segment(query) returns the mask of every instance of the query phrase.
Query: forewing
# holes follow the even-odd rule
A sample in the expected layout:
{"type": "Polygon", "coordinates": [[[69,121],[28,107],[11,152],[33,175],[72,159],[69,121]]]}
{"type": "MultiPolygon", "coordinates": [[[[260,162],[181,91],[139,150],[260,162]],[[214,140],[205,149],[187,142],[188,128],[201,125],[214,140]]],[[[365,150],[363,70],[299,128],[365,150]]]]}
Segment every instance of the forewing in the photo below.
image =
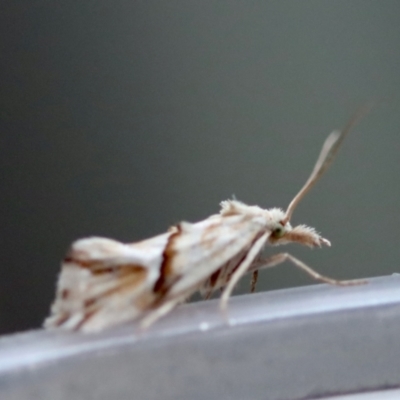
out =
{"type": "Polygon", "coordinates": [[[155,283],[158,279],[164,250],[171,232],[145,241],[132,244],[125,244],[109,239],[94,237],[75,241],[62,264],[62,268],[58,281],[56,299],[51,308],[51,315],[45,320],[45,327],[87,331],[94,331],[129,320],[133,320],[142,315],[154,302],[155,296],[153,289],[155,283]]]}
{"type": "Polygon", "coordinates": [[[161,286],[167,287],[168,296],[178,296],[185,292],[191,293],[200,288],[209,277],[243,252],[247,251],[258,237],[265,232],[265,227],[258,219],[248,215],[233,215],[229,216],[215,215],[201,222],[193,224],[184,223],[179,225],[177,230],[171,237],[164,255],[164,261],[162,273],[160,277],[161,286]]]}

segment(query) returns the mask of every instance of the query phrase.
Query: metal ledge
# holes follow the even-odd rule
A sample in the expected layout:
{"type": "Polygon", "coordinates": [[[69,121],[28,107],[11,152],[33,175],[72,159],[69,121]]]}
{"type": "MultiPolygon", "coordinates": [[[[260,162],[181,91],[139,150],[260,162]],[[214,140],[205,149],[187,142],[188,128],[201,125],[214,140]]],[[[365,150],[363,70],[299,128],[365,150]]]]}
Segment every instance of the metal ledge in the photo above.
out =
{"type": "Polygon", "coordinates": [[[400,388],[400,276],[394,275],[389,277],[371,278],[368,285],[344,288],[319,285],[234,297],[229,304],[229,325],[220,314],[217,300],[183,305],[144,333],[137,335],[137,325],[132,324],[94,335],[57,332],[35,331],[0,338],[0,398],[5,400],[46,399],[94,399],[98,400],[153,399],[251,399],[286,400],[323,398],[329,396],[400,388]]]}

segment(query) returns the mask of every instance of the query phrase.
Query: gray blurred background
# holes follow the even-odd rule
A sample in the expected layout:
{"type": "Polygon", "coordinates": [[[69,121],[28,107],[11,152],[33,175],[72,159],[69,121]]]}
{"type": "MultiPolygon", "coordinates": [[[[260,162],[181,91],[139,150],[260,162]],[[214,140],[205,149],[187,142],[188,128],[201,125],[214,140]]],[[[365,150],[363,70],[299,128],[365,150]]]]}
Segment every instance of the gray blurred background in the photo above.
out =
{"type": "MultiPolygon", "coordinates": [[[[314,226],[333,242],[332,248],[312,251],[293,246],[286,248],[323,274],[346,279],[390,274],[400,270],[399,218],[400,82],[400,2],[396,1],[145,1],[94,0],[80,1],[4,1],[0,4],[0,118],[1,212],[0,329],[2,333],[38,327],[48,312],[61,259],[72,240],[87,235],[101,235],[131,242],[160,233],[179,220],[197,221],[219,211],[219,202],[232,196],[252,205],[285,207],[309,175],[325,137],[333,129],[342,127],[358,106],[375,99],[378,106],[352,131],[331,170],[295,211],[293,222],[314,226]]],[[[262,273],[258,291],[312,283],[310,279],[288,264],[262,273]]],[[[237,292],[246,292],[249,284],[246,278],[237,292]]]]}

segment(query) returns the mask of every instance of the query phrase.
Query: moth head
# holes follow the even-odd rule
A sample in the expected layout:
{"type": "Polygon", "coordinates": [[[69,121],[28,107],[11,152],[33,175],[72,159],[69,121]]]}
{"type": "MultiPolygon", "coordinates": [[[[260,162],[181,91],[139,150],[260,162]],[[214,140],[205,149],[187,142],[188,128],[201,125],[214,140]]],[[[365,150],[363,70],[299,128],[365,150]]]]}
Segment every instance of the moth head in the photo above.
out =
{"type": "Polygon", "coordinates": [[[292,226],[289,221],[285,221],[286,212],[278,208],[268,209],[269,223],[269,228],[271,231],[269,239],[269,243],[275,246],[294,242],[311,247],[320,246],[323,244],[330,245],[329,241],[323,238],[316,232],[314,228],[308,227],[304,225],[293,227],[292,226]]]}

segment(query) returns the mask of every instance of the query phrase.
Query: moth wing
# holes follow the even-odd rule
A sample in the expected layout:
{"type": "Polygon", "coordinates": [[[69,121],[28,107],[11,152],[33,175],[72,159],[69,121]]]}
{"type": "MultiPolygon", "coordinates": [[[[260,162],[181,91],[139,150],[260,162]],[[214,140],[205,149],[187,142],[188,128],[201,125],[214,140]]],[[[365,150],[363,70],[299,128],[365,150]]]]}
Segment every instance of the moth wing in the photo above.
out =
{"type": "Polygon", "coordinates": [[[59,328],[73,330],[94,331],[139,317],[150,307],[154,299],[153,287],[159,276],[163,251],[168,241],[170,232],[145,241],[131,244],[125,244],[109,239],[96,237],[86,238],[74,242],[63,263],[57,286],[56,298],[51,309],[51,315],[46,319],[44,326],[48,328],[59,328]]]}
{"type": "Polygon", "coordinates": [[[160,278],[165,280],[166,284],[170,284],[169,295],[178,296],[185,292],[196,291],[214,273],[229,264],[231,260],[236,260],[249,249],[261,233],[265,233],[265,224],[258,218],[244,214],[224,216],[219,214],[202,221],[194,224],[183,223],[178,226],[178,230],[171,237],[164,255],[164,276],[160,278]]]}

